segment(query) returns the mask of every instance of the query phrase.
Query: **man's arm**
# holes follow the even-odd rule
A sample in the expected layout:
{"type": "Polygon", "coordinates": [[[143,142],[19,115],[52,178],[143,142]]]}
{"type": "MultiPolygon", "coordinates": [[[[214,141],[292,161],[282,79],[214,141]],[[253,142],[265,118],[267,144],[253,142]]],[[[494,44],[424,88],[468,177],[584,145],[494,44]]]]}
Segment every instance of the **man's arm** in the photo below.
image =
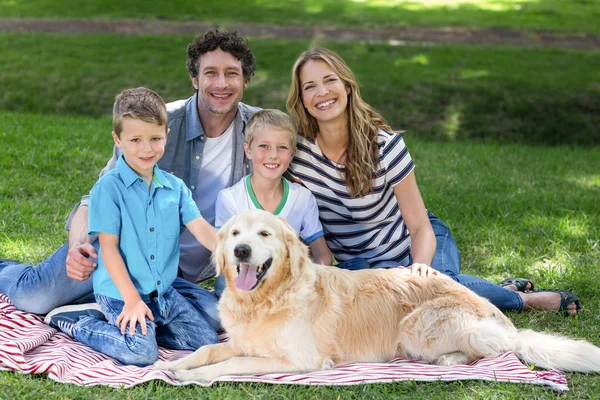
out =
{"type": "MultiPolygon", "coordinates": [[[[66,262],[66,269],[68,277],[72,279],[82,281],[88,279],[97,265],[96,261],[98,256],[95,248],[90,244],[96,240],[96,236],[88,236],[88,213],[89,195],[85,195],[77,206],[72,210],[70,215],[66,224],[66,228],[69,232],[68,239],[68,252],[66,262]]],[[[116,167],[116,163],[122,152],[118,147],[114,146],[112,156],[100,173],[100,177],[116,167]]]]}
{"type": "Polygon", "coordinates": [[[69,233],[68,245],[69,249],[67,254],[66,263],[67,274],[69,278],[82,281],[88,279],[93,271],[97,266],[96,262],[98,255],[91,243],[97,238],[88,234],[88,206],[80,206],[72,218],[69,233]]]}

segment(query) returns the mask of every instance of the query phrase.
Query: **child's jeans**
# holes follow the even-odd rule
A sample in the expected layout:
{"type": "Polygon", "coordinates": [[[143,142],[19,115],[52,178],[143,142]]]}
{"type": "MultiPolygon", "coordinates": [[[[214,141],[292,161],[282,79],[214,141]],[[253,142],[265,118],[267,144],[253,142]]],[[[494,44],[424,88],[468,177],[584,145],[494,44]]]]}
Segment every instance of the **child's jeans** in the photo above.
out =
{"type": "Polygon", "coordinates": [[[73,335],[76,340],[89,346],[96,350],[112,357],[126,365],[146,366],[152,364],[158,360],[158,346],[180,350],[195,350],[204,345],[217,343],[218,335],[204,317],[181,295],[172,286],[163,295],[165,309],[161,312],[158,303],[158,298],[155,294],[147,295],[142,297],[154,316],[154,323],[146,317],[147,334],[142,336],[140,324],[136,324],[135,336],[130,336],[129,324],[124,335],[119,328],[114,324],[124,305],[123,301],[98,294],[94,295],[96,299],[106,317],[108,322],[89,317],[81,318],[75,325],[73,329],[73,335]]]}

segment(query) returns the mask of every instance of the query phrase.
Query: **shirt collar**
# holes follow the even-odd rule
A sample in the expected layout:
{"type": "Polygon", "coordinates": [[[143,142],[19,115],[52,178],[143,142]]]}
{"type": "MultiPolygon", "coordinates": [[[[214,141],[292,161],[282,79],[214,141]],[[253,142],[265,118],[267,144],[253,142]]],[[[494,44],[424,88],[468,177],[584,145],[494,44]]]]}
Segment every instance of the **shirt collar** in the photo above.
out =
{"type": "Polygon", "coordinates": [[[170,189],[174,189],[171,183],[165,176],[163,171],[159,168],[157,164],[155,164],[153,174],[153,179],[155,183],[156,183],[158,187],[165,187],[170,189]]]}
{"type": "MultiPolygon", "coordinates": [[[[190,141],[202,135],[205,135],[200,119],[197,106],[198,95],[196,92],[186,106],[186,141],[190,141]]],[[[234,130],[236,125],[243,124],[244,128],[248,120],[248,116],[247,113],[242,112],[242,103],[239,101],[237,108],[238,109],[234,120],[234,130]]]]}
{"type": "MultiPolygon", "coordinates": [[[[134,183],[141,178],[126,162],[123,155],[121,155],[118,160],[116,164],[116,168],[124,184],[129,187],[134,183]]],[[[165,187],[173,189],[171,184],[164,175],[163,171],[155,164],[153,172],[153,179],[158,187],[165,187]]]]}
{"type": "Polygon", "coordinates": [[[139,175],[128,165],[124,159],[124,155],[121,155],[118,160],[116,164],[116,168],[122,180],[127,187],[131,186],[134,182],[140,179],[139,175]]]}

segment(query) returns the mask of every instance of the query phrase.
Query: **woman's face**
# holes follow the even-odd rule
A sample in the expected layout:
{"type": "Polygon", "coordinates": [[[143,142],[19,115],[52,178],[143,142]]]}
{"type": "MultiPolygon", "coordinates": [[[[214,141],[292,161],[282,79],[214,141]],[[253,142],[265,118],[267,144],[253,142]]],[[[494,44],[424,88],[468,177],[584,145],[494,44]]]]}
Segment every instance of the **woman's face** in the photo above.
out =
{"type": "Polygon", "coordinates": [[[300,70],[300,89],[303,103],[308,113],[316,119],[318,123],[327,122],[333,122],[339,119],[344,119],[346,115],[346,110],[350,88],[340,79],[326,62],[319,60],[308,60],[300,70]]]}

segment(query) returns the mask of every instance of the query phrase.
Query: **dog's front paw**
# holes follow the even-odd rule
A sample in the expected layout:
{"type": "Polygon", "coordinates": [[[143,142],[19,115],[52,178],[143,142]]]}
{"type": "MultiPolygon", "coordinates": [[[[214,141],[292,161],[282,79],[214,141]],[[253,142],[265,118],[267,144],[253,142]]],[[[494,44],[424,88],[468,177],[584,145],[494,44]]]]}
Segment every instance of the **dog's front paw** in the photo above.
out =
{"type": "Polygon", "coordinates": [[[197,369],[193,369],[195,370],[187,370],[177,371],[176,370],[175,375],[178,381],[183,382],[191,381],[202,382],[207,382],[208,380],[207,379],[203,379],[203,377],[197,373],[197,369]]]}
{"type": "Polygon", "coordinates": [[[177,380],[181,382],[192,381],[204,383],[207,383],[221,375],[220,373],[210,366],[209,366],[188,370],[176,371],[175,374],[177,380]]]}
{"type": "Polygon", "coordinates": [[[178,362],[176,361],[160,361],[155,362],[153,365],[152,369],[155,370],[177,371],[179,369],[177,368],[178,362]]]}

